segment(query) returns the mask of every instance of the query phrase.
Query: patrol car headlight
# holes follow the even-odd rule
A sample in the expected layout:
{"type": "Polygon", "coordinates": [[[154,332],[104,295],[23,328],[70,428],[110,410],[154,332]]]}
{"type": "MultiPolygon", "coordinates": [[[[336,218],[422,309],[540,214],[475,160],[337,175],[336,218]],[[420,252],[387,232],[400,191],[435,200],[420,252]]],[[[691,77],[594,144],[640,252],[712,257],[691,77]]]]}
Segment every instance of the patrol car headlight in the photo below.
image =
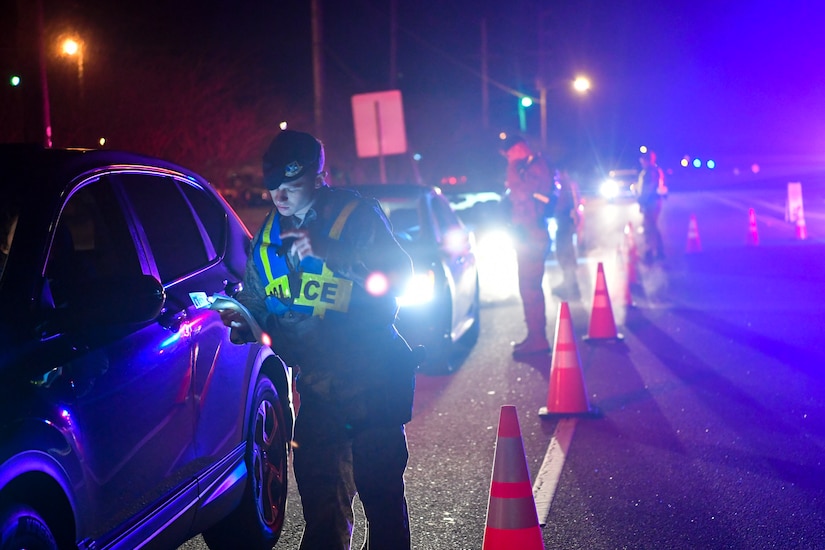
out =
{"type": "Polygon", "coordinates": [[[512,233],[504,228],[496,228],[484,232],[477,238],[476,255],[482,300],[495,300],[504,299],[516,294],[518,289],[515,244],[512,233]]]}
{"type": "Polygon", "coordinates": [[[601,195],[605,198],[609,199],[616,198],[619,194],[620,188],[619,184],[616,180],[612,179],[606,179],[601,185],[599,190],[601,195]]]}
{"type": "Polygon", "coordinates": [[[493,265],[502,261],[501,256],[502,252],[513,250],[514,244],[511,234],[505,229],[493,229],[485,233],[476,240],[476,258],[479,263],[493,265]]]}
{"type": "Polygon", "coordinates": [[[410,280],[407,285],[403,294],[397,298],[397,302],[400,307],[419,305],[432,301],[435,293],[435,276],[433,271],[430,270],[425,273],[416,273],[410,280]]]}

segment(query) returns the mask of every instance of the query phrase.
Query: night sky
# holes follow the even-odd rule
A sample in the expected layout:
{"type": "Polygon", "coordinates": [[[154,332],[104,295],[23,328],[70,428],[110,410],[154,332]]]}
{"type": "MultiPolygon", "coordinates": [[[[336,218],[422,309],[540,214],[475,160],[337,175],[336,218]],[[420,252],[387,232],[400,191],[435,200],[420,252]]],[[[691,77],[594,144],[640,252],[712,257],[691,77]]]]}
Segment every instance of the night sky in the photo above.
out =
{"type": "MultiPolygon", "coordinates": [[[[658,149],[662,158],[674,162],[686,154],[758,162],[778,160],[813,164],[825,162],[825,111],[821,99],[825,90],[825,42],[822,38],[825,8],[815,1],[758,2],[750,1],[712,1],[585,0],[574,2],[536,1],[398,0],[397,83],[403,94],[409,145],[424,155],[421,165],[432,179],[440,174],[493,171],[497,132],[519,130],[515,97],[501,88],[537,96],[536,78],[540,73],[549,84],[548,117],[550,137],[546,153],[554,163],[584,170],[634,164],[638,146],[644,144],[658,149]],[[489,126],[482,126],[481,23],[485,20],[488,34],[489,126]],[[584,98],[571,93],[567,84],[579,72],[593,80],[593,90],[584,98]]],[[[97,56],[125,50],[148,56],[183,53],[257,65],[262,80],[290,98],[304,121],[312,121],[313,92],[309,1],[170,1],[114,2],[99,0],[43,0],[50,29],[65,23],[81,30],[98,43],[97,56]]],[[[352,157],[354,150],[349,99],[352,94],[389,89],[390,2],[377,0],[325,1],[324,5],[324,137],[332,157],[352,157]]],[[[537,144],[540,126],[537,105],[527,112],[527,135],[537,144]]],[[[13,6],[16,0],[3,0],[3,5],[13,6]]]]}

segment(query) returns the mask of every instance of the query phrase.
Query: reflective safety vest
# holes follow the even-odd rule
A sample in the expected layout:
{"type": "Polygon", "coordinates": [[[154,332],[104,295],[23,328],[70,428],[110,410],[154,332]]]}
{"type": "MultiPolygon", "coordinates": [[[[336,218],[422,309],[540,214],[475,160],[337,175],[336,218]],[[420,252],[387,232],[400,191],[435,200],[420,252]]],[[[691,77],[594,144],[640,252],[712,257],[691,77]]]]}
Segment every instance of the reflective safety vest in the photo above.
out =
{"type": "MultiPolygon", "coordinates": [[[[267,310],[279,316],[291,311],[324,318],[327,311],[345,313],[349,310],[353,288],[353,282],[328,268],[325,262],[315,257],[306,257],[300,262],[295,271],[290,271],[285,255],[279,252],[282,242],[280,235],[280,216],[274,208],[253,244],[253,259],[265,285],[267,310]]],[[[356,199],[345,205],[334,222],[329,232],[330,239],[338,240],[348,217],[359,203],[356,199]]]]}

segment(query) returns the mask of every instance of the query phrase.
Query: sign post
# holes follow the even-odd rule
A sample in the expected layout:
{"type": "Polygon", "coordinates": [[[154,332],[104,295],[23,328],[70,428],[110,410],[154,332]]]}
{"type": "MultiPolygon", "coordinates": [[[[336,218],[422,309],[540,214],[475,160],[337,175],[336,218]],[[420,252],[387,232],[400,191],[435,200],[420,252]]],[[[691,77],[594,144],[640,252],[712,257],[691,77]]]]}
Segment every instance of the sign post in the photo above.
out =
{"type": "Polygon", "coordinates": [[[357,154],[359,158],[379,157],[381,183],[387,183],[385,160],[386,155],[407,153],[407,144],[401,93],[398,89],[386,91],[352,95],[352,106],[357,154]]]}

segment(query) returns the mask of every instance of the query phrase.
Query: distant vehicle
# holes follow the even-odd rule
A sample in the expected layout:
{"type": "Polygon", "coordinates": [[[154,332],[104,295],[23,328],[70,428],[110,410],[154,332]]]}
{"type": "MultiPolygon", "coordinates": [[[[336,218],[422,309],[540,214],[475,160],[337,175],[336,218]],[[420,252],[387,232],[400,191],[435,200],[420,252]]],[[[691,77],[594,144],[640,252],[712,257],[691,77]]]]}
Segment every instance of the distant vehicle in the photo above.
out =
{"type": "Polygon", "coordinates": [[[470,191],[447,187],[445,193],[456,213],[467,227],[473,231],[476,243],[475,254],[479,272],[482,301],[502,301],[518,295],[518,286],[515,249],[516,242],[510,221],[510,208],[504,194],[491,191],[470,191]]]}
{"type": "Polygon", "coordinates": [[[217,192],[196,173],[157,159],[109,151],[47,149],[28,145],[0,145],[0,376],[0,547],[16,549],[98,548],[102,549],[175,548],[200,532],[210,549],[272,549],[282,531],[287,494],[287,455],[292,426],[289,372],[269,347],[257,344],[234,345],[216,311],[195,307],[189,293],[231,294],[243,276],[250,233],[217,192]]]}
{"type": "Polygon", "coordinates": [[[438,187],[410,184],[369,184],[352,186],[364,196],[377,198],[390,220],[397,239],[413,260],[415,275],[404,295],[399,300],[398,330],[413,345],[424,345],[427,355],[421,370],[431,373],[447,373],[454,370],[453,358],[456,344],[460,342],[469,346],[475,345],[480,329],[480,306],[478,273],[474,251],[473,235],[458,218],[438,187]]]}
{"type": "Polygon", "coordinates": [[[602,180],[599,185],[599,194],[604,198],[608,200],[612,200],[624,198],[631,198],[635,197],[635,190],[638,179],[639,171],[635,169],[616,169],[608,172],[607,177],[602,180]]]}

